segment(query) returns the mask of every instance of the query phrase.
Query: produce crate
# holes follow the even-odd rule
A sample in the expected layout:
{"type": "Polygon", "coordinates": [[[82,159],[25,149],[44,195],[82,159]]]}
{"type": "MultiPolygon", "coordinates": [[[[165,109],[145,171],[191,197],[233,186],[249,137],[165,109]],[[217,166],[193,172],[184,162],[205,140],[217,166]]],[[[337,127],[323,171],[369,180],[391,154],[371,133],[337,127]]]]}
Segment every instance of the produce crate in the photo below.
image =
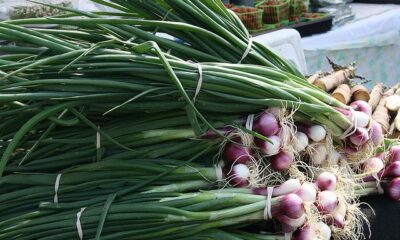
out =
{"type": "Polygon", "coordinates": [[[240,7],[236,6],[231,9],[236,13],[243,23],[247,29],[252,30],[254,30],[259,29],[263,27],[262,21],[263,11],[259,9],[251,7],[240,7]]]}
{"type": "Polygon", "coordinates": [[[292,21],[299,21],[302,15],[308,12],[309,2],[308,0],[290,0],[289,15],[289,20],[292,21]]]}
{"type": "Polygon", "coordinates": [[[271,24],[280,22],[288,19],[289,15],[289,4],[288,0],[270,0],[266,1],[263,1],[257,4],[257,8],[262,9],[264,13],[264,23],[266,23],[271,24]]]}

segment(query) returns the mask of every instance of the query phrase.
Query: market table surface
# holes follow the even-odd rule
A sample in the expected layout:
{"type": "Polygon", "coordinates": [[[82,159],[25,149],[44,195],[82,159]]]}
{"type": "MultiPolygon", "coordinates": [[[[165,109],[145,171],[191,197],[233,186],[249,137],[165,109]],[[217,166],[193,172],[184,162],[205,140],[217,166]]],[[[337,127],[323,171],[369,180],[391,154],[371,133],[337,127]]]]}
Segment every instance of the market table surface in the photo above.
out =
{"type": "Polygon", "coordinates": [[[344,25],[325,33],[308,37],[302,39],[302,46],[304,50],[309,74],[320,70],[327,70],[331,68],[326,60],[326,55],[340,64],[348,64],[354,61],[357,63],[357,73],[372,80],[370,87],[375,82],[383,81],[390,86],[400,81],[400,68],[397,67],[400,60],[400,24],[400,5],[386,4],[355,4],[351,4],[356,16],[354,20],[344,25]]]}
{"type": "Polygon", "coordinates": [[[361,205],[362,210],[367,216],[370,222],[370,232],[368,226],[364,223],[364,232],[366,239],[375,240],[393,240],[400,239],[399,233],[400,227],[400,223],[399,219],[400,213],[400,206],[399,202],[394,201],[386,197],[378,196],[371,196],[360,199],[364,202],[368,204],[361,205]],[[371,235],[369,239],[369,237],[371,230],[371,235]]]}

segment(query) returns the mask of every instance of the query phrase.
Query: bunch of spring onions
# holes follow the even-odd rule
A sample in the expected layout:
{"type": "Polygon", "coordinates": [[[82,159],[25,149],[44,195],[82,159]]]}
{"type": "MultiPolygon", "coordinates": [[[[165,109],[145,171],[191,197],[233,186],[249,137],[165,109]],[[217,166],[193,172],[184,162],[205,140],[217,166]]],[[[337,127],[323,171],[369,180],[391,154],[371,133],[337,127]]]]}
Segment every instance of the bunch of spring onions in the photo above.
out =
{"type": "MultiPolygon", "coordinates": [[[[113,1],[94,0],[93,2],[112,8],[119,13],[109,12],[89,13],[49,4],[42,4],[72,13],[68,15],[56,16],[62,18],[63,24],[66,17],[75,16],[83,16],[91,19],[86,19],[81,23],[82,29],[76,30],[65,29],[39,30],[57,36],[66,36],[69,40],[80,39],[93,43],[104,42],[105,45],[109,45],[108,41],[113,39],[118,40],[139,42],[154,41],[165,51],[170,51],[173,55],[183,59],[199,62],[223,62],[257,64],[282,70],[302,78],[298,70],[264,45],[252,40],[248,32],[237,16],[227,10],[219,0],[205,1],[180,1],[176,0],[168,1],[151,0],[147,1],[136,0],[124,1],[119,0],[113,1]],[[172,41],[171,37],[179,38],[180,42],[172,41]],[[167,33],[170,37],[166,37],[157,33],[167,33]],[[123,18],[117,20],[115,16],[123,18]]],[[[11,21],[17,24],[34,24],[49,23],[49,19],[42,18],[11,21]]],[[[10,36],[11,41],[16,40],[10,36]]]]}
{"type": "Polygon", "coordinates": [[[0,237],[10,239],[29,239],[42,238],[47,239],[72,238],[79,234],[81,238],[111,239],[118,238],[129,238],[133,236],[138,239],[151,239],[156,237],[162,239],[180,239],[210,229],[225,227],[243,226],[255,222],[275,218],[284,225],[283,231],[287,233],[295,231],[293,239],[311,239],[316,236],[320,239],[331,239],[331,228],[322,219],[317,221],[315,226],[304,225],[310,216],[307,209],[314,204],[321,213],[327,213],[328,209],[334,210],[339,207],[337,200],[326,194],[329,188],[333,191],[336,183],[328,182],[323,172],[317,180],[316,185],[308,183],[300,184],[299,180],[290,180],[272,189],[267,188],[249,189],[233,188],[187,193],[174,192],[172,187],[162,192],[157,187],[138,194],[130,194],[116,198],[108,198],[103,204],[94,204],[87,201],[85,206],[73,205],[60,205],[54,210],[53,204],[42,203],[39,211],[29,212],[8,218],[0,223],[0,237]],[[263,196],[267,192],[268,197],[263,196]]]}
{"type": "Polygon", "coordinates": [[[388,150],[366,160],[362,164],[362,172],[355,176],[359,183],[357,191],[357,194],[361,196],[375,194],[380,194],[387,193],[388,196],[394,200],[400,200],[400,145],[391,145],[388,150]]]}
{"type": "MultiPolygon", "coordinates": [[[[75,50],[62,54],[52,51],[31,55],[35,60],[24,54],[13,61],[7,60],[7,64],[0,66],[0,70],[4,71],[3,79],[7,79],[0,88],[1,93],[0,100],[3,104],[2,121],[4,151],[2,155],[0,170],[4,171],[7,162],[13,157],[13,153],[27,137],[28,132],[51,131],[55,125],[65,126],[79,124],[84,124],[93,129],[101,128],[105,120],[117,116],[129,116],[130,109],[140,113],[151,111],[155,114],[162,112],[185,110],[189,121],[196,135],[200,135],[209,130],[215,130],[209,120],[214,119],[229,119],[231,115],[242,115],[262,110],[265,106],[294,108],[298,109],[293,117],[301,120],[310,117],[316,122],[323,125],[336,136],[342,135],[353,126],[352,121],[333,107],[346,107],[334,101],[329,96],[313,88],[308,88],[302,80],[290,76],[281,71],[265,67],[212,63],[203,63],[201,74],[202,81],[201,88],[197,87],[199,82],[198,66],[175,58],[169,60],[162,51],[156,50],[159,57],[135,53],[156,45],[138,44],[132,43],[132,47],[126,47],[124,43],[116,43],[114,48],[99,47],[93,52],[90,48],[75,50]],[[190,99],[193,95],[197,96],[195,102],[190,99]],[[15,112],[22,113],[15,119],[15,112]],[[197,88],[201,92],[195,95],[197,88]],[[26,118],[32,119],[25,123],[26,118]]],[[[30,34],[35,37],[30,39],[24,38],[19,40],[37,44],[37,35],[42,35],[43,45],[48,45],[47,35],[36,31],[4,23],[7,27],[19,29],[19,33],[30,34]]],[[[68,40],[56,38],[66,44],[68,40]]],[[[98,130],[103,135],[104,131],[98,130]]]]}
{"type": "Polygon", "coordinates": [[[121,197],[127,194],[132,194],[142,192],[184,192],[203,189],[216,188],[218,180],[222,182],[227,177],[218,175],[221,170],[217,167],[205,167],[199,164],[189,163],[194,159],[187,161],[182,161],[158,158],[160,159],[132,159],[128,161],[115,159],[77,166],[58,173],[16,173],[5,176],[0,179],[0,201],[1,221],[17,215],[37,209],[40,202],[52,202],[56,208],[67,207],[83,207],[88,204],[93,204],[105,201],[110,194],[116,194],[121,197]]]}
{"type": "MultiPolygon", "coordinates": [[[[132,114],[122,117],[101,119],[89,126],[78,118],[64,119],[71,122],[75,121],[75,124],[67,126],[58,124],[58,119],[55,123],[50,120],[50,125],[45,124],[35,128],[36,132],[32,132],[20,142],[18,151],[14,153],[13,157],[6,168],[6,173],[16,172],[30,172],[34,171],[47,172],[56,172],[74,165],[109,159],[162,158],[186,159],[206,149],[210,152],[217,152],[221,140],[210,138],[214,135],[212,131],[205,135],[197,138],[184,111],[167,113],[140,115],[132,114]]],[[[213,126],[218,127],[224,124],[220,121],[212,121],[213,126]]],[[[12,139],[14,135],[9,135],[12,139]]]]}

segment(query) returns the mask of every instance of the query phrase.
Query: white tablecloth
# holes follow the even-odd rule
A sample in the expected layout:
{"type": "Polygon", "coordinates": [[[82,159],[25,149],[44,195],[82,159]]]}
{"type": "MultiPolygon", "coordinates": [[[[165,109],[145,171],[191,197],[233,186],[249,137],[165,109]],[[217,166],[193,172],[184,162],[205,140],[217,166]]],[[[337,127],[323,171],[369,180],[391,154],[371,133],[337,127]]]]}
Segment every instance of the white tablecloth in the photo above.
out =
{"type": "Polygon", "coordinates": [[[305,53],[306,60],[309,74],[321,69],[326,70],[330,69],[325,57],[329,57],[339,64],[345,65],[355,61],[358,69],[357,73],[372,81],[370,85],[374,82],[378,82],[382,81],[390,85],[400,82],[400,5],[360,4],[351,4],[356,15],[355,19],[343,26],[323,34],[307,37],[302,39],[302,43],[305,53]]]}

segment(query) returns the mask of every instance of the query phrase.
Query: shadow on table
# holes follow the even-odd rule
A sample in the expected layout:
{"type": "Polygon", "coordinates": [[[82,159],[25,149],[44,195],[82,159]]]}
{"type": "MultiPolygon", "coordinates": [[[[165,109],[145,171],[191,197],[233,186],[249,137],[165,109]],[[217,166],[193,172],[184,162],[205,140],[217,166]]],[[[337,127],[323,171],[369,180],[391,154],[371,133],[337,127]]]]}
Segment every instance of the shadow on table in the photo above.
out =
{"type": "Polygon", "coordinates": [[[400,203],[389,199],[388,197],[382,196],[371,196],[360,199],[363,202],[365,202],[371,206],[361,205],[362,210],[367,216],[370,222],[371,226],[371,237],[369,238],[370,233],[369,232],[366,225],[364,223],[364,232],[366,239],[375,240],[400,240],[400,203]],[[369,208],[372,207],[373,211],[369,208]]]}

